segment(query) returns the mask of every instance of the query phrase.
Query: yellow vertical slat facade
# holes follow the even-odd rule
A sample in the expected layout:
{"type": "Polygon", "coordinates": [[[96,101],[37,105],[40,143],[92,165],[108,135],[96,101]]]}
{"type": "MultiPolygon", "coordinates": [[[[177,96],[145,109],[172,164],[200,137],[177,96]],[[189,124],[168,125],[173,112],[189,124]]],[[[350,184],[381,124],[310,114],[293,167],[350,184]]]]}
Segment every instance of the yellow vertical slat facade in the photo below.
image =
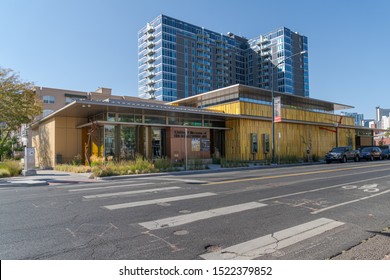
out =
{"type": "MultiPolygon", "coordinates": [[[[307,149],[310,148],[310,154],[322,157],[335,145],[338,137],[338,145],[343,146],[350,145],[355,146],[355,130],[351,128],[335,127],[339,125],[354,126],[354,118],[348,117],[288,108],[282,108],[282,122],[275,123],[275,156],[296,156],[304,159],[307,155],[307,149]]],[[[240,118],[226,121],[226,127],[231,129],[226,131],[225,143],[226,147],[226,158],[229,160],[263,160],[270,159],[271,155],[264,153],[264,149],[263,134],[269,134],[270,146],[272,142],[272,123],[270,120],[272,116],[271,106],[238,101],[209,107],[210,109],[221,111],[228,114],[240,115],[240,118]],[[257,133],[258,137],[258,151],[255,155],[251,153],[251,133],[257,133]],[[264,119],[253,119],[253,117],[260,117],[264,119]]]]}

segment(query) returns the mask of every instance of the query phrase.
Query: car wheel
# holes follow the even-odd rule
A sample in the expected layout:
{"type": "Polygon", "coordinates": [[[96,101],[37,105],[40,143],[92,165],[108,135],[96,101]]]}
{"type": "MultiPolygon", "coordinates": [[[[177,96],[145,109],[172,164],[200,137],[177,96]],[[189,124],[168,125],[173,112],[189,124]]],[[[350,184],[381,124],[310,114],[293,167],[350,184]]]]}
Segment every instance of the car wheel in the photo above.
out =
{"type": "Polygon", "coordinates": [[[372,160],[373,162],[374,158],[371,154],[370,159],[371,162],[372,160]]]}
{"type": "Polygon", "coordinates": [[[359,160],[359,157],[357,155],[354,160],[356,162],[360,161],[359,160]]]}
{"type": "Polygon", "coordinates": [[[330,160],[326,160],[326,163],[329,164],[332,162],[330,160]]]}
{"type": "Polygon", "coordinates": [[[342,163],[346,163],[347,161],[346,155],[345,157],[344,155],[341,161],[342,163]]]}
{"type": "Polygon", "coordinates": [[[379,160],[383,160],[383,157],[381,156],[380,155],[379,160]]]}

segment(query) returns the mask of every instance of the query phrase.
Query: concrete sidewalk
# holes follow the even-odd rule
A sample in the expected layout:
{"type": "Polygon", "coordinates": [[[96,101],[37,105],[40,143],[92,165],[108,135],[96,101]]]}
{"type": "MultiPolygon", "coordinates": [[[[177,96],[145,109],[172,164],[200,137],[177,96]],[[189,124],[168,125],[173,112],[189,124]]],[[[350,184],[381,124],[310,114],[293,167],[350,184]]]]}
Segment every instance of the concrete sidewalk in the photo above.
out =
{"type": "Polygon", "coordinates": [[[93,179],[89,179],[90,173],[76,173],[64,172],[52,170],[37,170],[37,174],[29,176],[23,176],[3,178],[0,179],[0,187],[3,186],[42,186],[60,184],[66,184],[88,182],[97,182],[93,179]]]}
{"type": "Polygon", "coordinates": [[[390,229],[387,228],[380,232],[372,232],[376,234],[366,240],[364,240],[359,244],[347,250],[332,258],[332,260],[390,260],[390,229]]]}

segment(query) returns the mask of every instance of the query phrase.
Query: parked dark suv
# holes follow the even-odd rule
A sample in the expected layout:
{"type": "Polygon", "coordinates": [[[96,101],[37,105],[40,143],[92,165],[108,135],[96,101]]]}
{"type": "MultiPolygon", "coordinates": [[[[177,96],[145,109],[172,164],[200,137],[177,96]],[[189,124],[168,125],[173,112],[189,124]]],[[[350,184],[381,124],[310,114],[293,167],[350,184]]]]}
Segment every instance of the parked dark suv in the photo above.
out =
{"type": "Polygon", "coordinates": [[[343,162],[347,162],[349,160],[354,160],[355,162],[359,161],[359,153],[357,150],[353,150],[351,146],[346,146],[344,147],[336,147],[326,154],[325,159],[326,163],[330,163],[333,161],[343,162]]]}
{"type": "Polygon", "coordinates": [[[360,150],[360,159],[364,159],[368,161],[369,160],[373,161],[375,159],[383,159],[382,156],[382,150],[378,147],[365,147],[360,150]]]}
{"type": "Polygon", "coordinates": [[[386,149],[381,149],[382,151],[382,158],[385,159],[390,159],[390,151],[387,147],[386,149]]]}

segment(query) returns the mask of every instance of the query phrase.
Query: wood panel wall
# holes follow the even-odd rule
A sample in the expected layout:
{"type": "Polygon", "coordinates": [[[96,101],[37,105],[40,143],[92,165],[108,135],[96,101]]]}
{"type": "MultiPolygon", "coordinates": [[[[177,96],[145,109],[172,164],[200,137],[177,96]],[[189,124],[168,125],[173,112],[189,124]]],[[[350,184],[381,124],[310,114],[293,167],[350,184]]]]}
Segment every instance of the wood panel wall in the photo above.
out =
{"type": "MultiPolygon", "coordinates": [[[[318,124],[305,124],[281,122],[282,123],[275,123],[275,157],[282,156],[296,156],[300,158],[306,158],[308,146],[312,148],[309,154],[323,157],[332,147],[336,146],[336,132],[338,136],[338,146],[355,145],[355,129],[337,128],[333,125],[340,121],[340,116],[329,114],[282,108],[282,119],[320,123],[318,124]],[[332,126],[321,126],[321,124],[332,124],[332,126]]],[[[270,159],[271,153],[265,155],[263,147],[263,134],[269,134],[270,146],[272,142],[272,125],[271,121],[256,120],[250,119],[227,120],[225,126],[232,129],[227,131],[225,140],[226,150],[226,158],[229,160],[261,160],[270,159]],[[258,133],[258,152],[254,155],[250,152],[251,134],[258,133]]],[[[226,113],[235,114],[239,112],[244,115],[267,117],[271,117],[271,107],[267,105],[254,104],[243,102],[234,102],[232,103],[214,106],[211,109],[223,111],[226,113]]],[[[354,120],[350,117],[341,117],[341,124],[346,125],[354,125],[354,120]]]]}

